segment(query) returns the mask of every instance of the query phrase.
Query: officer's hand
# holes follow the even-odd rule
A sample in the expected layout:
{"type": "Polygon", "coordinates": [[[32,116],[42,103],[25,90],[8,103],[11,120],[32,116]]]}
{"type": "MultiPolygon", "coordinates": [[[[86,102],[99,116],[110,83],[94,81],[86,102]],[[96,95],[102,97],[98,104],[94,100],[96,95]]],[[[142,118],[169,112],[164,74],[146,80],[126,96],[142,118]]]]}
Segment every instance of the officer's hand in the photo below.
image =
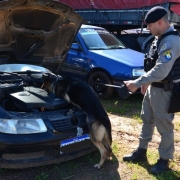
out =
{"type": "Polygon", "coordinates": [[[128,81],[124,81],[124,83],[127,87],[128,90],[132,92],[134,92],[138,89],[135,85],[134,81],[130,81],[132,80],[128,81]]]}
{"type": "Polygon", "coordinates": [[[141,86],[141,93],[144,95],[149,85],[143,85],[145,86],[141,86]]]}

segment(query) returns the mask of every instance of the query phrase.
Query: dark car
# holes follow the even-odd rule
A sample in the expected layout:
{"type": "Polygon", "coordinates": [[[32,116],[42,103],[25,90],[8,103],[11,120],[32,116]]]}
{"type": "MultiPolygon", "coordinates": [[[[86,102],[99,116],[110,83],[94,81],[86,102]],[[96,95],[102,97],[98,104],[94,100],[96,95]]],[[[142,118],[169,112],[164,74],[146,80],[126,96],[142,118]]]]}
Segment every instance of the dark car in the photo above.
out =
{"type": "Polygon", "coordinates": [[[56,1],[36,0],[15,0],[11,1],[1,1],[0,4],[0,65],[0,157],[0,168],[24,168],[50,164],[69,160],[89,153],[96,149],[92,144],[89,137],[85,113],[73,106],[69,104],[63,99],[45,91],[41,88],[43,81],[42,77],[44,73],[58,73],[63,61],[82,23],[83,19],[74,12],[72,8],[56,1]]]}
{"type": "MultiPolygon", "coordinates": [[[[144,54],[133,50],[128,48],[119,40],[111,33],[105,29],[101,27],[88,25],[82,25],[76,36],[76,37],[69,51],[66,59],[64,62],[60,72],[60,75],[73,76],[82,80],[88,83],[101,98],[109,98],[113,95],[114,91],[118,91],[125,80],[131,80],[135,79],[144,74],[144,54]]],[[[122,97],[119,92],[120,97],[122,97]]]]}

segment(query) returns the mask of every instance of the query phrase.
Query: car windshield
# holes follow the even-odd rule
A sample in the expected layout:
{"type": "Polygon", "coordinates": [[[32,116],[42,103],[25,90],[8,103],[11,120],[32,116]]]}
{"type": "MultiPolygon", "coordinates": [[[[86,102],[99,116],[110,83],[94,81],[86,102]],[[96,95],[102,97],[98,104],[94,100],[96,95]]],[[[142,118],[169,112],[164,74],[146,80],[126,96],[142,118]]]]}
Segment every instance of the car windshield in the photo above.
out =
{"type": "Polygon", "coordinates": [[[117,49],[121,49],[126,48],[118,39],[106,30],[104,29],[86,28],[81,28],[80,31],[80,33],[86,44],[90,50],[100,50],[117,49]]]}
{"type": "Polygon", "coordinates": [[[17,72],[23,72],[30,71],[45,72],[50,72],[49,70],[39,66],[34,65],[22,64],[2,64],[4,65],[0,65],[0,71],[3,72],[10,72],[8,73],[17,72]]]}

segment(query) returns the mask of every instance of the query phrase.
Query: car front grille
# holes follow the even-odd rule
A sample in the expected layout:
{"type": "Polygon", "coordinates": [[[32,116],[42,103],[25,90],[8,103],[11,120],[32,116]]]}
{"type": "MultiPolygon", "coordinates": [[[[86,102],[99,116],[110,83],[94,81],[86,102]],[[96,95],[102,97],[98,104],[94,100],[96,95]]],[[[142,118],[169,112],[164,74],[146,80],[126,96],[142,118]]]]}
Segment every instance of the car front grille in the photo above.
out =
{"type": "Polygon", "coordinates": [[[53,126],[57,131],[69,130],[72,129],[86,125],[86,115],[83,113],[79,113],[77,114],[73,114],[66,116],[62,115],[62,114],[58,116],[56,115],[48,115],[48,118],[53,126]]]}

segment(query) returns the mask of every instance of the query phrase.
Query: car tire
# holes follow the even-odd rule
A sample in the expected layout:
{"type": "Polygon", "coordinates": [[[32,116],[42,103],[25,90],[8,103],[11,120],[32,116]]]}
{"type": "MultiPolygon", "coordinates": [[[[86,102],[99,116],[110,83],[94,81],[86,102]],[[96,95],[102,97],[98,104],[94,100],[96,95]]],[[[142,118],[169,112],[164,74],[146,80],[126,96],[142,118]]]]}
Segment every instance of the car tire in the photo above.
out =
{"type": "Polygon", "coordinates": [[[107,74],[101,71],[97,71],[97,72],[92,73],[89,78],[88,83],[93,89],[98,96],[98,97],[103,99],[107,99],[111,97],[112,97],[114,90],[112,87],[109,87],[102,84],[112,84],[111,80],[107,74]]]}

